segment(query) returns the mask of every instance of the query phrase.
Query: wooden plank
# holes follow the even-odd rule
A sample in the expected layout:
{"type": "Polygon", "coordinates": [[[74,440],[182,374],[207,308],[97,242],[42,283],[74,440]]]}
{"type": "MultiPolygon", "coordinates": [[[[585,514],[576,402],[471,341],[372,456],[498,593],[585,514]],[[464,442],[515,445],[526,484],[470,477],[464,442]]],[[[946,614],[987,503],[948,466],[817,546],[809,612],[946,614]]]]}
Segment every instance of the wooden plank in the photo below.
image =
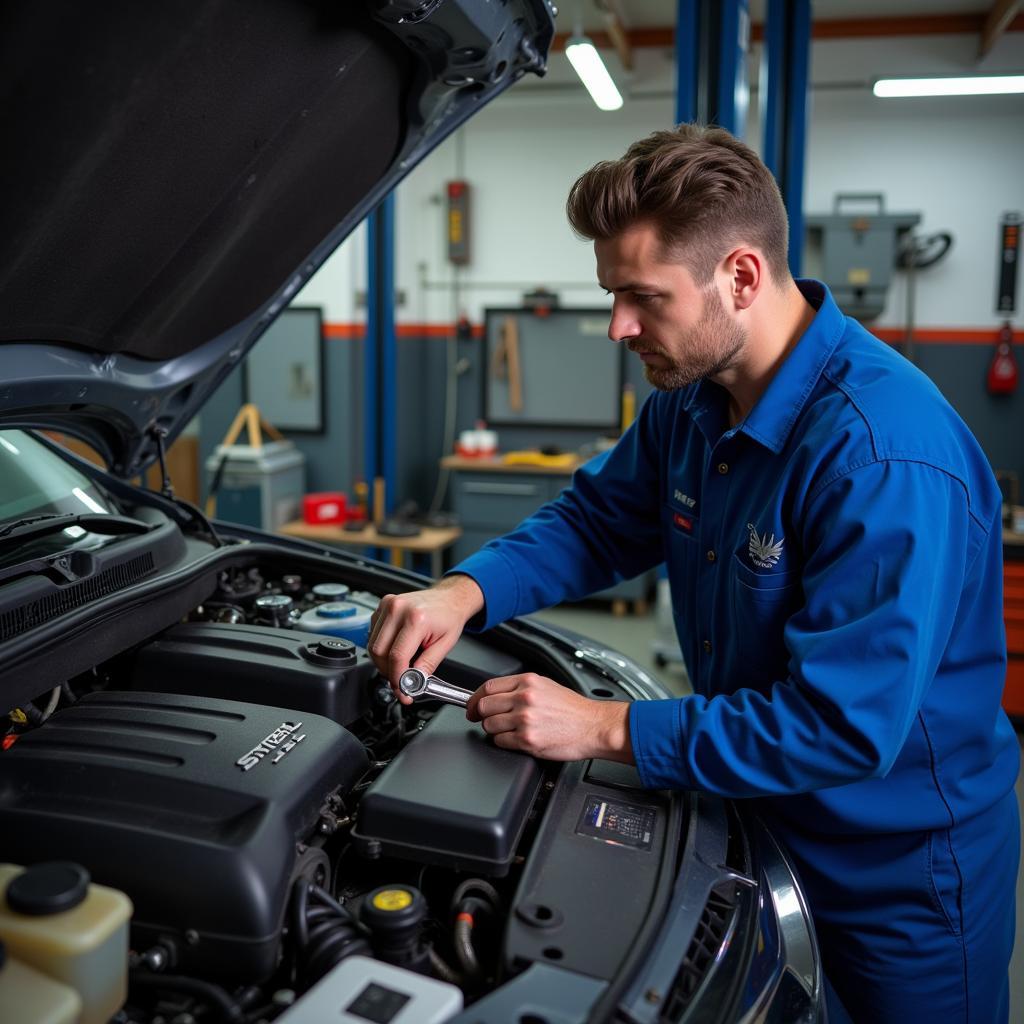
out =
{"type": "Polygon", "coordinates": [[[1000,37],[1005,33],[1020,11],[1021,5],[1021,0],[995,0],[985,19],[981,34],[979,49],[979,59],[984,58],[991,50],[1000,37]]]}
{"type": "Polygon", "coordinates": [[[618,0],[606,0],[607,8],[605,15],[605,23],[608,34],[617,52],[624,69],[631,72],[634,67],[633,49],[629,34],[622,21],[620,13],[616,6],[618,0]]]}

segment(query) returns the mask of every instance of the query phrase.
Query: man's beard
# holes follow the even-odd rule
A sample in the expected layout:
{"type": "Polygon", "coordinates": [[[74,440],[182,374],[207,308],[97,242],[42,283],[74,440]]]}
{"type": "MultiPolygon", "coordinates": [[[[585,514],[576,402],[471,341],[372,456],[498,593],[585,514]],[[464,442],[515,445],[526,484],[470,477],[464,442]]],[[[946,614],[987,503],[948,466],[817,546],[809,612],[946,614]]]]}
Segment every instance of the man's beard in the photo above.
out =
{"type": "Polygon", "coordinates": [[[663,369],[645,363],[644,370],[647,381],[659,391],[670,391],[685,387],[704,379],[716,376],[727,368],[744,346],[747,336],[745,331],[731,321],[726,314],[719,295],[712,287],[704,291],[704,308],[698,322],[684,335],[685,362],[678,362],[659,348],[656,353],[671,364],[663,369]]]}

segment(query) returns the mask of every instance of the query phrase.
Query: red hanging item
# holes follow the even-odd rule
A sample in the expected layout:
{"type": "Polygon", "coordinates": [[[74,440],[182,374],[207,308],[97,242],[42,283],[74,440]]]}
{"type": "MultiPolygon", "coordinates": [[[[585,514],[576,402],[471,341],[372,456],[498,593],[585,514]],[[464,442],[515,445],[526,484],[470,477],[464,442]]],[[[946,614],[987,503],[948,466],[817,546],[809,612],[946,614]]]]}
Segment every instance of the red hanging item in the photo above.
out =
{"type": "Polygon", "coordinates": [[[987,387],[990,394],[997,395],[1006,395],[1013,394],[1017,388],[1019,376],[1017,362],[1012,350],[1013,334],[1011,325],[1008,320],[1002,326],[998,343],[987,373],[987,387]]]}

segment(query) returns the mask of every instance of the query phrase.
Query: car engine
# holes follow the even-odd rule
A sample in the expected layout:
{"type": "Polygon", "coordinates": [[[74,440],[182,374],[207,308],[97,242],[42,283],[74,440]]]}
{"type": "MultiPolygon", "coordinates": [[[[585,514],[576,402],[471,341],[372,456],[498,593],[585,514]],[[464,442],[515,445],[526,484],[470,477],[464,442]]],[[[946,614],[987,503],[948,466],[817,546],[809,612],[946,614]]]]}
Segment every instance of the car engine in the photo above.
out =
{"type": "MultiPolygon", "coordinates": [[[[403,709],[365,651],[368,617],[378,598],[331,580],[305,580],[295,572],[269,577],[250,567],[222,571],[211,596],[180,622],[61,685],[56,711],[31,708],[24,728],[9,737],[0,756],[0,828],[5,860],[27,866],[59,858],[84,866],[94,883],[121,891],[131,899],[129,998],[122,1021],[272,1020],[350,956],[367,957],[444,983],[471,998],[500,976],[502,937],[527,849],[552,785],[542,762],[498,748],[459,709],[425,701],[403,709]]],[[[447,678],[470,689],[491,676],[525,670],[517,658],[464,637],[443,666],[447,678]]]]}

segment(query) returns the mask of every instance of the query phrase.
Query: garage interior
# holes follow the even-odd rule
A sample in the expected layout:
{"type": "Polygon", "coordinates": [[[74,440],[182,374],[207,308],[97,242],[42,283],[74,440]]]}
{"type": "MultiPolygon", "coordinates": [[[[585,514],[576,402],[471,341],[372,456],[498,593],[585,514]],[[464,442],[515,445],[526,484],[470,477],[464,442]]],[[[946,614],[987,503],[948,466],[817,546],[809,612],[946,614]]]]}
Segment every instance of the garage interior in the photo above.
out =
{"type": "MultiPolygon", "coordinates": [[[[217,518],[358,551],[435,577],[554,498],[586,459],[614,444],[652,390],[638,361],[605,340],[610,299],[595,282],[592,246],[574,237],[564,218],[568,186],[595,161],[619,156],[634,139],[682,120],[716,121],[740,136],[762,156],[780,183],[791,219],[791,265],[797,274],[827,281],[841,308],[926,372],[970,427],[987,455],[1004,494],[1004,602],[1009,664],[1004,705],[1024,743],[1024,389],[1016,383],[1024,293],[1020,284],[1018,231],[1024,212],[1024,5],[1017,0],[725,0],[717,4],[664,0],[565,0],[545,78],[524,77],[429,155],[319,269],[169,451],[167,468],[178,493],[217,518]],[[884,95],[877,81],[1016,75],[1017,91],[993,95],[884,95]],[[617,92],[603,110],[585,87],[565,51],[583,38],[595,46],[617,92]]],[[[578,604],[548,609],[537,616],[617,648],[681,695],[691,692],[671,624],[666,581],[653,571],[578,604]]],[[[1017,944],[1011,975],[1011,1020],[1024,1021],[1024,876],[1017,877],[1017,944]]]]}

